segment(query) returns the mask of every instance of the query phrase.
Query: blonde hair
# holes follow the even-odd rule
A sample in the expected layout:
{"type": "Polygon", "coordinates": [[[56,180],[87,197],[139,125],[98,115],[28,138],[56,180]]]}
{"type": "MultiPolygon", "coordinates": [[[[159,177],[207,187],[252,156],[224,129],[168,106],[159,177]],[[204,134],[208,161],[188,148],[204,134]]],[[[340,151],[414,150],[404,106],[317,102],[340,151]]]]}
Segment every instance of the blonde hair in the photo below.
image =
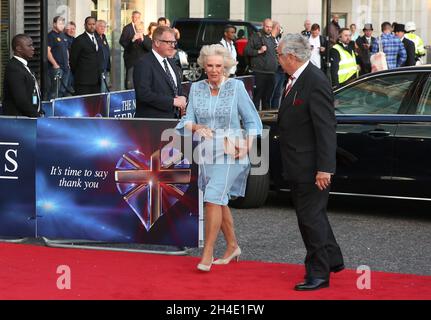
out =
{"type": "Polygon", "coordinates": [[[219,56],[223,57],[224,65],[224,75],[229,78],[231,68],[238,64],[232,57],[229,52],[225,47],[220,44],[214,44],[212,45],[207,45],[203,46],[198,57],[197,62],[200,67],[205,68],[206,61],[207,57],[212,56],[219,56]]]}

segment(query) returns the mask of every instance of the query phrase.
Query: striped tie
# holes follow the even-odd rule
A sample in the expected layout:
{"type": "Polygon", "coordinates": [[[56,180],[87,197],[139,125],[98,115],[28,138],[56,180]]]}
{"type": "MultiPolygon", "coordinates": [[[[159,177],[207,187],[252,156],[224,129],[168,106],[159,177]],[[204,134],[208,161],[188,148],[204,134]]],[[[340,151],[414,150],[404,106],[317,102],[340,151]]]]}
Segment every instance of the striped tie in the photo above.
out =
{"type": "Polygon", "coordinates": [[[284,96],[285,97],[287,96],[292,88],[293,84],[293,82],[295,79],[295,77],[294,76],[290,76],[287,85],[285,89],[284,96]]]}
{"type": "Polygon", "coordinates": [[[170,71],[168,66],[167,61],[166,59],[163,60],[165,71],[168,77],[172,87],[174,91],[175,96],[177,96],[178,92],[178,89],[176,85],[172,75],[170,71]]]}

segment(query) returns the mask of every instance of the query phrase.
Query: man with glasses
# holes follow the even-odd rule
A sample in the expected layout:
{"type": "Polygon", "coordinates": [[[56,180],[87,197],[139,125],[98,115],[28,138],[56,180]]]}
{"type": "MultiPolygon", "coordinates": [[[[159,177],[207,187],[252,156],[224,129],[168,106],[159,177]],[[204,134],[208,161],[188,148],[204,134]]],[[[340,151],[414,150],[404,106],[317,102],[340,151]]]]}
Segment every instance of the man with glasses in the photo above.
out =
{"type": "Polygon", "coordinates": [[[179,118],[185,111],[187,100],[182,91],[181,80],[181,72],[175,64],[174,60],[170,57],[174,56],[175,48],[177,43],[175,39],[175,31],[167,26],[160,26],[153,32],[152,46],[152,50],[139,61],[135,64],[133,77],[136,94],[136,111],[135,118],[179,118]]]}

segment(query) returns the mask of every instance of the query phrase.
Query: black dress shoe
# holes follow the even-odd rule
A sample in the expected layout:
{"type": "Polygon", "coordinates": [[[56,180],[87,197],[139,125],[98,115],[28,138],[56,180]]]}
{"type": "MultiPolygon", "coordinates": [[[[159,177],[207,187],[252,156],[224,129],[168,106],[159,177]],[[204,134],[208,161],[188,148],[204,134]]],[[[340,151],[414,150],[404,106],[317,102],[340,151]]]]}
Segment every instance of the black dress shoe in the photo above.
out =
{"type": "Polygon", "coordinates": [[[343,264],[341,264],[330,268],[330,272],[337,273],[343,271],[345,269],[345,265],[343,264]]]}
{"type": "Polygon", "coordinates": [[[315,278],[309,277],[311,278],[307,278],[305,282],[297,284],[294,289],[297,291],[309,291],[316,290],[329,287],[329,279],[315,278]]]}

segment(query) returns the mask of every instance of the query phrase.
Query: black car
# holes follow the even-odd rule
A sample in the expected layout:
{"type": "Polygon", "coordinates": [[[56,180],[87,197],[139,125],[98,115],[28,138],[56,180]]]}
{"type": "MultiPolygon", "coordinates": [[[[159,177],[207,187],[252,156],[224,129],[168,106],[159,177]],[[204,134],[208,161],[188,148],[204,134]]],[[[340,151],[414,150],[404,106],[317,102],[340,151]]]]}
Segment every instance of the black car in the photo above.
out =
{"type": "Polygon", "coordinates": [[[178,42],[178,47],[186,52],[188,57],[189,68],[183,71],[185,79],[191,81],[196,81],[202,79],[203,75],[203,71],[196,62],[202,46],[219,43],[223,36],[224,32],[224,27],[229,24],[237,27],[237,39],[238,63],[237,75],[241,75],[245,74],[246,62],[241,52],[251,34],[257,31],[261,28],[261,24],[236,20],[213,19],[209,18],[185,18],[175,20],[171,26],[179,30],[181,36],[178,42]],[[242,42],[241,47],[238,47],[240,42],[242,42]]]}
{"type": "MultiPolygon", "coordinates": [[[[337,121],[337,169],[331,189],[332,194],[419,200],[431,201],[431,66],[402,68],[365,75],[354,81],[335,90],[335,109],[337,121]]],[[[269,175],[250,177],[245,198],[238,199],[232,204],[241,207],[255,207],[264,204],[269,188],[269,180],[273,188],[278,190],[288,188],[286,181],[281,177],[282,167],[279,145],[276,111],[261,112],[261,117],[265,127],[270,129],[269,138],[269,175]]]]}

